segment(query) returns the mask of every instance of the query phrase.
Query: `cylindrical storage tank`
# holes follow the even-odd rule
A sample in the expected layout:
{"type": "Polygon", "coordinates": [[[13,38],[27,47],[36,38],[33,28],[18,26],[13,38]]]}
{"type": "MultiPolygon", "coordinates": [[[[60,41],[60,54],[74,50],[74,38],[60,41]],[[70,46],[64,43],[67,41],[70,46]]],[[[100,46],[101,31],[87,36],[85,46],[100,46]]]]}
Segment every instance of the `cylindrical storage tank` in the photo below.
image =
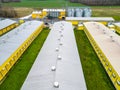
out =
{"type": "Polygon", "coordinates": [[[59,17],[59,11],[57,11],[56,14],[57,17],[59,17]]]}
{"type": "Polygon", "coordinates": [[[91,9],[87,8],[85,8],[84,11],[84,17],[90,17],[92,12],[91,9]]]}
{"type": "Polygon", "coordinates": [[[74,17],[75,15],[75,11],[72,7],[71,12],[71,17],[74,17]]]}
{"type": "Polygon", "coordinates": [[[52,17],[55,17],[55,9],[52,9],[52,17]]]}
{"type": "Polygon", "coordinates": [[[82,17],[83,15],[83,10],[81,9],[77,10],[76,11],[76,17],[82,17]]]}
{"type": "Polygon", "coordinates": [[[71,9],[68,9],[67,11],[67,15],[68,17],[72,17],[72,13],[71,9]]]}

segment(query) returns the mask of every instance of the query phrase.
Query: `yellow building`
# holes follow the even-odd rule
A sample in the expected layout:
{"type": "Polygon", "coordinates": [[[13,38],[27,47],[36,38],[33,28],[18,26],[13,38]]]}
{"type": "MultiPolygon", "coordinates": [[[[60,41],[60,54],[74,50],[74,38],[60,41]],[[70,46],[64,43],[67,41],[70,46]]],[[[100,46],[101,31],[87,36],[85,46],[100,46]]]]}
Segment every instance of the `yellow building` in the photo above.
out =
{"type": "Polygon", "coordinates": [[[115,20],[111,17],[66,17],[66,21],[70,22],[74,25],[78,25],[80,21],[81,22],[88,22],[92,21],[99,22],[105,25],[109,24],[107,23],[109,22],[113,22],[115,20]]]}
{"type": "Polygon", "coordinates": [[[41,19],[49,15],[49,16],[54,17],[56,17],[60,19],[65,19],[66,14],[66,10],[64,9],[44,9],[41,11],[35,11],[32,13],[32,17],[33,19],[40,18],[41,19]]]}
{"type": "Polygon", "coordinates": [[[0,51],[1,51],[0,53],[1,57],[0,55],[1,59],[0,60],[1,60],[0,63],[0,82],[2,82],[2,79],[3,81],[6,75],[9,71],[14,65],[20,57],[29,46],[32,42],[38,35],[42,30],[44,25],[43,22],[37,21],[29,21],[21,25],[17,28],[13,30],[12,31],[7,33],[5,36],[1,36],[2,38],[0,41],[0,51]]]}
{"type": "Polygon", "coordinates": [[[4,19],[6,20],[1,20],[0,23],[0,35],[2,35],[7,32],[11,30],[16,27],[16,21],[15,21],[8,19],[4,19]]]}
{"type": "Polygon", "coordinates": [[[120,57],[120,49],[119,51],[120,47],[120,42],[119,42],[120,40],[118,35],[107,28],[107,27],[100,23],[94,22],[87,22],[85,23],[84,24],[85,28],[84,30],[90,42],[99,58],[101,63],[102,63],[103,66],[108,75],[116,89],[116,90],[120,90],[120,59],[119,61],[120,57]]]}
{"type": "Polygon", "coordinates": [[[84,30],[84,28],[83,24],[78,24],[77,29],[78,30],[84,30]]]}

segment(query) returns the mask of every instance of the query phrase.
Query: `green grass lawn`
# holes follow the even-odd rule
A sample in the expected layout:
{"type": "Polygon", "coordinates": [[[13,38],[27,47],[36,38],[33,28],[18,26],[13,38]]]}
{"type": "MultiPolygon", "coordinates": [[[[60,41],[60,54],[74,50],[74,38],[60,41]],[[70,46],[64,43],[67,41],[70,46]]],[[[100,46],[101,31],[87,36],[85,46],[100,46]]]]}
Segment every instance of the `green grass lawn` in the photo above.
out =
{"type": "Polygon", "coordinates": [[[80,31],[76,30],[74,31],[75,35],[77,44],[80,57],[82,65],[85,78],[87,86],[87,89],[90,90],[115,90],[114,86],[113,85],[105,71],[99,60],[99,59],[96,54],[85,34],[84,31],[80,31]]]}
{"type": "Polygon", "coordinates": [[[23,83],[26,78],[28,73],[36,58],[46,38],[49,32],[49,31],[48,29],[44,29],[39,35],[33,42],[30,46],[24,53],[12,69],[8,74],[6,79],[5,80],[0,86],[0,90],[20,90],[21,87],[23,83]]]}
{"type": "Polygon", "coordinates": [[[20,7],[31,7],[36,8],[34,7],[45,8],[63,8],[67,6],[65,5],[70,6],[85,6],[85,5],[78,3],[72,3],[68,1],[62,0],[45,0],[47,1],[39,0],[41,1],[35,0],[24,0],[20,2],[3,3],[4,7],[5,6],[20,7]]]}

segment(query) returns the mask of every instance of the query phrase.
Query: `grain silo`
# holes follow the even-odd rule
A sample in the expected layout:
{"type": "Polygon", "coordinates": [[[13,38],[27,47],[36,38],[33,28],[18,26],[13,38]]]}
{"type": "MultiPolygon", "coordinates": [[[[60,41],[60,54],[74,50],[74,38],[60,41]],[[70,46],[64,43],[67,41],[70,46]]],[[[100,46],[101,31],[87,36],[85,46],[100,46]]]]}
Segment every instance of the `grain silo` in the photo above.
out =
{"type": "Polygon", "coordinates": [[[69,0],[72,2],[77,2],[88,5],[120,5],[120,0],[69,0]]]}

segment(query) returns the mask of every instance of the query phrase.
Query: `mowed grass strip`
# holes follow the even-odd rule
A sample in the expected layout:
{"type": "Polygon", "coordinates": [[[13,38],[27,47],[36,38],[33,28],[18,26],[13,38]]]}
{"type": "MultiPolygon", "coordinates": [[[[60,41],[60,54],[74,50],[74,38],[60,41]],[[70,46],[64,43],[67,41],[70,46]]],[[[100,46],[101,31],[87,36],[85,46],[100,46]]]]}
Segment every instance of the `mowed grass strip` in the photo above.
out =
{"type": "Polygon", "coordinates": [[[21,87],[24,82],[25,78],[26,80],[27,75],[33,64],[40,50],[43,45],[44,41],[45,41],[47,36],[49,32],[49,31],[48,29],[44,29],[32,43],[29,47],[20,58],[13,68],[12,68],[8,74],[6,79],[5,80],[0,86],[0,90],[20,90],[21,87]]]}
{"type": "Polygon", "coordinates": [[[100,62],[100,61],[91,45],[85,33],[83,32],[85,31],[76,30],[74,31],[75,35],[77,44],[80,57],[82,65],[85,78],[87,87],[88,90],[115,90],[115,89],[107,74],[104,69],[101,63],[100,62]]]}

